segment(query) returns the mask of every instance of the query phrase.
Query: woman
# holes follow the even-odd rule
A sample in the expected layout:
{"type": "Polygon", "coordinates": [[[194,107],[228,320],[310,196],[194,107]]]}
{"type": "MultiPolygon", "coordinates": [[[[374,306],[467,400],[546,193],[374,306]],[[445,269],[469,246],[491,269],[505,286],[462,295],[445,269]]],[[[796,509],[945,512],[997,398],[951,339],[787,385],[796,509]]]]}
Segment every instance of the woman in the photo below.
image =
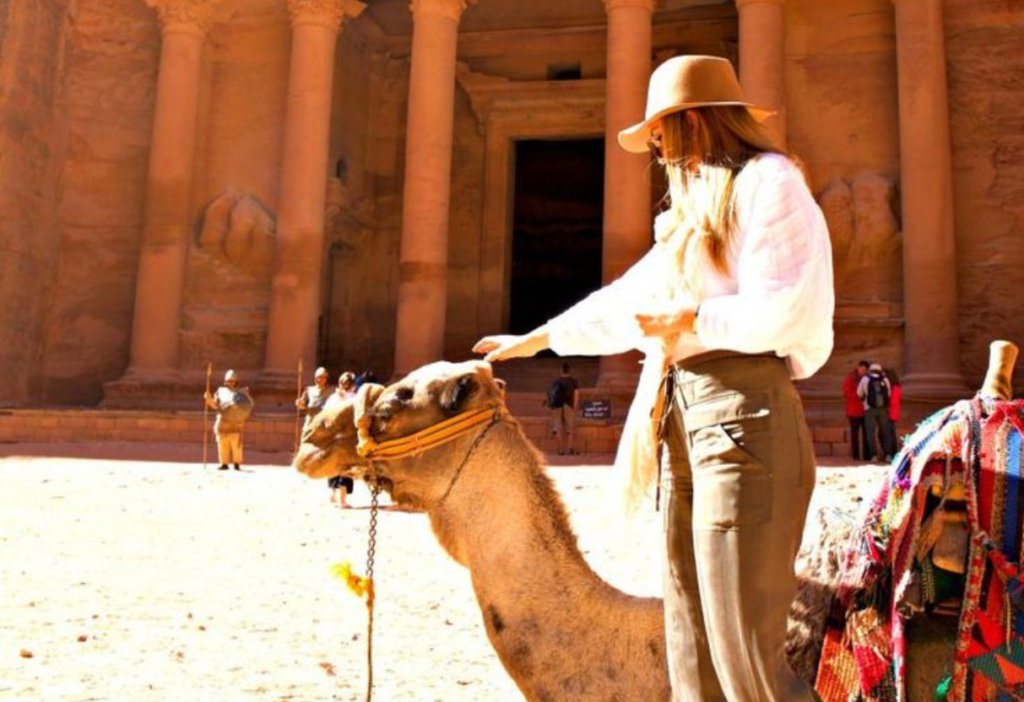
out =
{"type": "Polygon", "coordinates": [[[612,354],[639,347],[648,354],[625,432],[616,463],[629,460],[635,491],[648,488],[653,475],[647,417],[660,406],[658,384],[665,368],[664,421],[659,424],[664,464],[673,481],[666,511],[667,563],[665,571],[666,634],[674,699],[692,701],[812,700],[808,687],[791,672],[783,656],[787,614],[796,586],[793,566],[814,481],[814,454],[793,379],[811,376],[831,353],[834,300],[829,237],[824,219],[795,163],[777,150],[759,121],[768,114],[746,103],[730,62],[714,57],[684,55],[663,63],[651,77],[645,121],[619,133],[619,144],[629,151],[650,150],[667,172],[669,209],[656,219],[654,247],[622,277],[525,336],[486,336],[473,349],[492,361],[531,355],[548,347],[560,354],[612,354]]]}

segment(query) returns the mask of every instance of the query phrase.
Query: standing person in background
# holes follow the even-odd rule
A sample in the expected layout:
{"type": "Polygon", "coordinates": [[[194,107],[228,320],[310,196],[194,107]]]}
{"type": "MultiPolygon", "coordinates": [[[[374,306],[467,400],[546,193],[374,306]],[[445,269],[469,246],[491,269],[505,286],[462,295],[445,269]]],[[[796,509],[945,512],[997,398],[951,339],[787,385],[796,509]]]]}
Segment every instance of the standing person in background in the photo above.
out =
{"type": "Polygon", "coordinates": [[[863,399],[858,395],[858,387],[862,378],[868,374],[869,362],[865,360],[861,360],[856,367],[845,376],[843,384],[843,392],[845,404],[845,413],[849,423],[850,435],[851,459],[856,460],[870,460],[869,450],[865,428],[865,411],[863,399]]]}
{"type": "Polygon", "coordinates": [[[376,377],[372,370],[367,368],[358,375],[355,379],[355,386],[357,390],[365,383],[376,383],[378,382],[376,377]]]}
{"type": "Polygon", "coordinates": [[[329,374],[325,367],[318,367],[314,374],[314,385],[306,387],[295,401],[296,408],[304,413],[303,431],[308,426],[310,421],[320,412],[333,392],[332,388],[328,387],[329,374]]]}
{"type": "Polygon", "coordinates": [[[663,426],[664,465],[673,482],[666,511],[665,624],[670,681],[675,702],[813,702],[811,689],[789,669],[784,650],[788,612],[797,587],[794,564],[815,479],[815,459],[800,397],[791,380],[812,376],[832,353],[834,300],[831,244],[825,220],[797,164],[778,149],[760,122],[767,114],[746,102],[729,60],[707,56],[677,56],[658,66],[650,80],[645,121],[619,133],[619,145],[636,154],[649,148],[668,176],[670,208],[656,219],[654,247],[621,277],[526,335],[484,336],[473,349],[491,361],[530,356],[549,347],[560,354],[612,355],[636,348],[647,354],[616,461],[632,472],[626,498],[642,496],[656,476],[654,427],[663,426]]]}
{"type": "Polygon", "coordinates": [[[865,410],[865,422],[870,460],[884,462],[892,459],[892,441],[889,435],[890,424],[889,411],[891,389],[880,363],[871,363],[867,374],[860,381],[857,392],[863,402],[865,410]]]}
{"type": "Polygon", "coordinates": [[[243,443],[244,423],[251,414],[254,404],[247,388],[238,388],[238,374],[233,370],[227,370],[224,379],[224,384],[212,394],[208,392],[204,393],[204,398],[209,408],[217,412],[213,430],[216,438],[220,464],[218,470],[228,470],[228,464],[233,464],[235,470],[240,472],[240,465],[244,462],[243,443]]]}
{"type": "MultiPolygon", "coordinates": [[[[332,503],[343,509],[349,507],[347,500],[348,496],[354,491],[354,482],[352,478],[341,476],[335,476],[328,479],[328,486],[330,490],[330,499],[332,503]]],[[[328,406],[334,405],[335,403],[349,401],[356,395],[356,376],[351,372],[344,372],[339,377],[336,390],[327,401],[328,406]]]]}
{"type": "Polygon", "coordinates": [[[578,381],[571,375],[571,369],[569,363],[562,363],[560,375],[549,388],[547,401],[552,417],[553,426],[557,439],[557,455],[578,455],[574,439],[575,435],[576,413],[579,403],[580,394],[578,381]]]}
{"type": "Polygon", "coordinates": [[[902,386],[898,375],[896,371],[892,369],[885,369],[885,373],[890,385],[889,412],[889,435],[891,439],[890,452],[893,455],[899,451],[899,434],[898,430],[901,410],[902,386]]]}

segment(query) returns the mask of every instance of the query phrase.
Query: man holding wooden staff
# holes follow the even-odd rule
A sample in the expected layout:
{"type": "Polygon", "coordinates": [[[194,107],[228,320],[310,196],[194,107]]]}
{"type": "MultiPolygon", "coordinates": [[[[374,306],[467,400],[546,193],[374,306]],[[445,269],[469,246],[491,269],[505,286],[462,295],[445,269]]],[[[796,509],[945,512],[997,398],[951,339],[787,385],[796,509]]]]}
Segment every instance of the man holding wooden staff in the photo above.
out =
{"type": "Polygon", "coordinates": [[[247,388],[238,388],[238,374],[233,370],[228,370],[225,375],[224,383],[213,395],[208,391],[203,395],[207,406],[217,412],[213,428],[217,443],[220,463],[218,470],[228,470],[228,464],[233,464],[235,470],[240,472],[240,466],[243,461],[243,432],[244,424],[252,412],[254,403],[247,388]]]}

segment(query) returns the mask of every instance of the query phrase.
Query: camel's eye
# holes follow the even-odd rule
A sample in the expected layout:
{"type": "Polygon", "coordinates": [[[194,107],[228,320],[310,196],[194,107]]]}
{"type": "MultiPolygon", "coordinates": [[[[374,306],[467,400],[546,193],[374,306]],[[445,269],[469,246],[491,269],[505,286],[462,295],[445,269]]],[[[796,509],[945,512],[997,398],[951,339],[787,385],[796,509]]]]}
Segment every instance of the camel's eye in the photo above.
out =
{"type": "Polygon", "coordinates": [[[414,394],[414,390],[409,387],[401,387],[396,390],[395,398],[400,402],[404,403],[409,401],[413,399],[414,394]]]}

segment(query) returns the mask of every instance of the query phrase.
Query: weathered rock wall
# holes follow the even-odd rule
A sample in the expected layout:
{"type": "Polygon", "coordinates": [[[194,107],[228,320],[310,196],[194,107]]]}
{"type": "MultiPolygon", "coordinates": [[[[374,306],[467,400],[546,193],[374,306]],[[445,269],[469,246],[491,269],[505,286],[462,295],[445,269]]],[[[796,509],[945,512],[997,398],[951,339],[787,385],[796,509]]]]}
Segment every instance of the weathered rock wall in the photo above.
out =
{"type": "Polygon", "coordinates": [[[834,394],[844,373],[864,357],[900,369],[902,362],[902,270],[898,210],[899,144],[894,15],[891,0],[848,0],[838,3],[823,3],[807,0],[787,2],[786,78],[788,148],[804,161],[813,189],[828,219],[833,242],[837,303],[835,351],[826,367],[805,386],[834,394]]]}
{"type": "Polygon", "coordinates": [[[57,236],[54,221],[60,168],[65,146],[67,115],[62,111],[66,57],[65,44],[69,12],[74,12],[73,0],[38,0],[34,2],[0,2],[0,404],[24,404],[40,401],[43,342],[46,336],[47,314],[56,267],[57,236]]]}
{"type": "Polygon", "coordinates": [[[236,17],[213,28],[207,46],[208,69],[204,87],[193,203],[195,224],[188,258],[180,335],[180,368],[196,370],[211,362],[215,368],[262,369],[266,343],[270,282],[274,256],[276,220],[291,44],[291,26],[283,4],[279,13],[236,17]]]}
{"type": "Polygon", "coordinates": [[[69,39],[66,113],[69,124],[68,148],[61,177],[61,195],[57,210],[59,245],[52,253],[59,271],[54,285],[45,348],[45,400],[52,403],[93,404],[102,398],[102,382],[119,378],[128,363],[136,274],[160,40],[155,14],[138,0],[81,0],[69,39]]]}
{"type": "MultiPolygon", "coordinates": [[[[969,386],[978,388],[984,376],[990,341],[1004,337],[1024,346],[1024,245],[1024,61],[1024,0],[951,0],[945,3],[946,44],[953,157],[962,369],[969,386]]],[[[1018,363],[1015,386],[1019,389],[1024,381],[1024,372],[1018,363]]]]}
{"type": "Polygon", "coordinates": [[[480,291],[483,195],[485,178],[485,141],[478,129],[477,120],[470,107],[468,97],[463,89],[456,87],[455,134],[453,145],[452,193],[448,263],[448,297],[445,348],[449,360],[463,360],[470,356],[472,345],[484,334],[495,331],[480,329],[479,313],[480,291]]]}
{"type": "Polygon", "coordinates": [[[322,332],[325,345],[321,357],[333,373],[371,369],[382,380],[391,374],[393,365],[401,225],[401,202],[404,167],[404,133],[408,87],[408,62],[390,57],[373,43],[372,28],[357,19],[345,31],[338,45],[331,144],[332,171],[328,184],[328,217],[325,228],[327,250],[322,332]]]}

